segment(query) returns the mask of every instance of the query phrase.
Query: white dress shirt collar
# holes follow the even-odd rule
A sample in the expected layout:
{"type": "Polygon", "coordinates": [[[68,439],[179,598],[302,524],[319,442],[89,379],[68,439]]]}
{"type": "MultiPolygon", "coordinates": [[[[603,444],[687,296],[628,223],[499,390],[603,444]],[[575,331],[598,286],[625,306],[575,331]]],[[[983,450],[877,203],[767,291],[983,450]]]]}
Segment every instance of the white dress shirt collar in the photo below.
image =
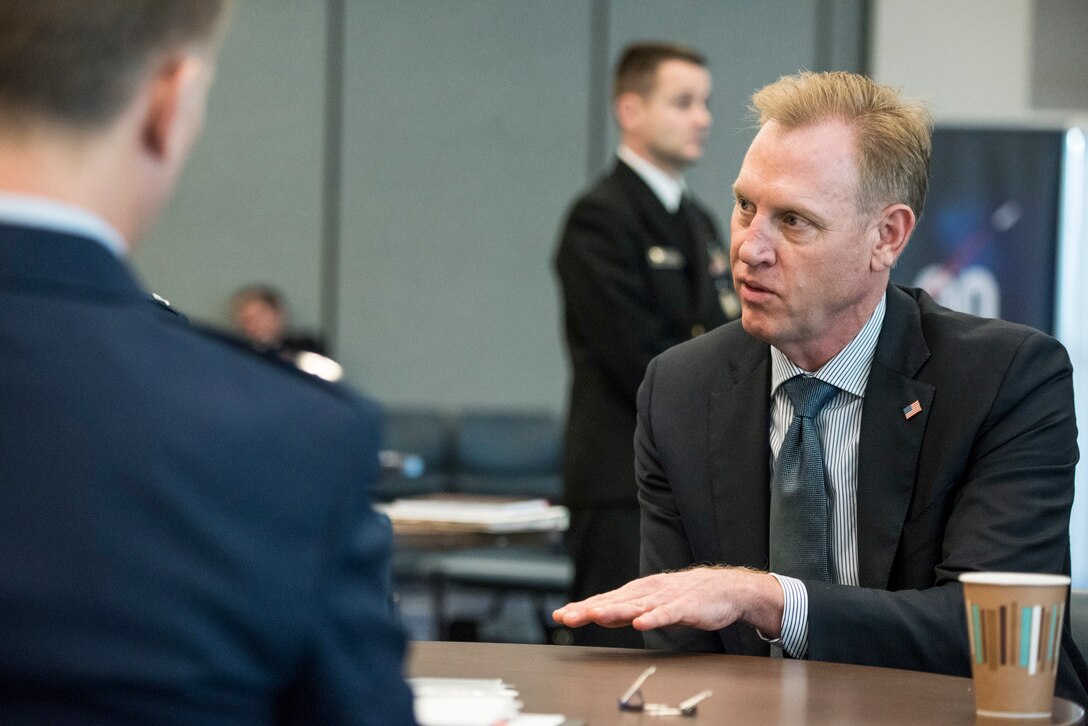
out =
{"type": "Polygon", "coordinates": [[[616,152],[619,159],[626,164],[646,183],[669,213],[674,213],[678,211],[683,193],[687,190],[683,177],[670,175],[639,155],[624,144],[620,144],[616,152]]]}
{"type": "Polygon", "coordinates": [[[887,293],[881,298],[870,318],[852,341],[830,360],[814,373],[805,371],[791,362],[778,348],[771,346],[772,367],[771,394],[774,395],[780,385],[787,380],[799,374],[811,375],[859,397],[863,398],[877,342],[885,314],[887,293]]]}
{"type": "Polygon", "coordinates": [[[120,234],[103,219],[84,209],[43,197],[0,192],[0,222],[14,225],[43,229],[90,238],[100,243],[120,259],[126,256],[128,248],[120,234]]]}

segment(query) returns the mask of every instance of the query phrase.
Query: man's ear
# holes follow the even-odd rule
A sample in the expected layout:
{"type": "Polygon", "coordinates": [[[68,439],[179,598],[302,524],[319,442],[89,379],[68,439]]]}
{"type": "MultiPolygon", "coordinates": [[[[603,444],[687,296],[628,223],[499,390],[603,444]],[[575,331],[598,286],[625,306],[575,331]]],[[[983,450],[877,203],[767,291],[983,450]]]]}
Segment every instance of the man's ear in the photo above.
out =
{"type": "Polygon", "coordinates": [[[184,153],[199,131],[203,122],[204,98],[207,84],[204,79],[206,61],[195,55],[185,54],[175,56],[164,62],[149,81],[147,106],[143,123],[142,136],[145,151],[158,161],[170,161],[184,153]]]}
{"type": "Polygon", "coordinates": [[[643,98],[635,92],[626,92],[619,95],[614,102],[614,110],[617,123],[620,129],[625,131],[636,127],[640,117],[643,104],[643,98]]]}
{"type": "Polygon", "coordinates": [[[894,204],[886,207],[881,212],[875,228],[878,239],[872,253],[871,264],[873,272],[881,272],[890,269],[904,249],[915,226],[916,220],[913,210],[906,204],[894,204]]]}

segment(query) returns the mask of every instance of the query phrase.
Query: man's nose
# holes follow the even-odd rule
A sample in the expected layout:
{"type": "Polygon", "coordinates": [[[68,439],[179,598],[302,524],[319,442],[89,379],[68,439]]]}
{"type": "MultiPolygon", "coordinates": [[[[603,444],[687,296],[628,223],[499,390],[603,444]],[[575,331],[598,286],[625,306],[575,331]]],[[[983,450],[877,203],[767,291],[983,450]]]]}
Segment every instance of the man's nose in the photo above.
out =
{"type": "Polygon", "coordinates": [[[709,109],[705,104],[697,108],[695,121],[700,128],[709,128],[712,123],[713,118],[709,109]]]}
{"type": "Polygon", "coordinates": [[[737,236],[738,257],[741,261],[750,266],[774,263],[774,243],[770,221],[761,215],[757,214],[746,227],[737,236]]]}

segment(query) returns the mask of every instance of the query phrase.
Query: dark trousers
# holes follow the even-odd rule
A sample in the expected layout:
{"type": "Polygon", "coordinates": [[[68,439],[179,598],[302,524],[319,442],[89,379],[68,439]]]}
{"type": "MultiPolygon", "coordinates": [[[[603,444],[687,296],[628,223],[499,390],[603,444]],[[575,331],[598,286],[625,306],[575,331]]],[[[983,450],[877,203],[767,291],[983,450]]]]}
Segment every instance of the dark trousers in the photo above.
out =
{"type": "MultiPolygon", "coordinates": [[[[572,508],[570,526],[567,535],[567,546],[575,566],[575,574],[570,598],[575,601],[618,588],[639,576],[640,518],[638,506],[613,508],[572,508]]],[[[643,648],[642,634],[631,627],[611,628],[590,625],[572,630],[574,645],[643,648]]]]}

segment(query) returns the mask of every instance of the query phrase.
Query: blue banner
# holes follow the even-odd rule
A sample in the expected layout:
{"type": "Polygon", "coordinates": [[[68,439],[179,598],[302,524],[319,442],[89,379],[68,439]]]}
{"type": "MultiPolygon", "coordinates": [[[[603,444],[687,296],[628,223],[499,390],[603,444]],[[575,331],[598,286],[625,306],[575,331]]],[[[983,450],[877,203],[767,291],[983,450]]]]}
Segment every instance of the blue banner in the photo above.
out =
{"type": "Polygon", "coordinates": [[[923,216],[891,277],[895,282],[924,288],[943,305],[965,312],[1022,323],[1053,334],[1054,327],[1057,249],[1063,131],[938,128],[934,134],[929,193],[923,216]]]}

